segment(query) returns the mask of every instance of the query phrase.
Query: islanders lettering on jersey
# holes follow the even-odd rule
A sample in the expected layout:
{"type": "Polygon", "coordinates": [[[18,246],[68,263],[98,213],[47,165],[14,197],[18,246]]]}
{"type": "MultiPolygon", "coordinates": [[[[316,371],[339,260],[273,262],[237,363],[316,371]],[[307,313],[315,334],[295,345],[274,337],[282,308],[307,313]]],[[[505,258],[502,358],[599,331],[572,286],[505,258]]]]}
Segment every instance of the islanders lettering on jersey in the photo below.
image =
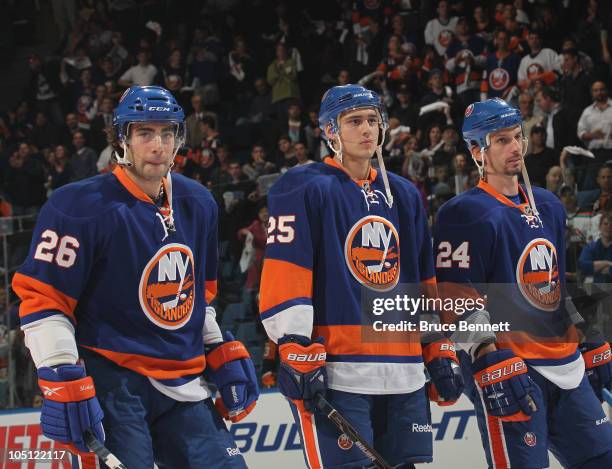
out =
{"type": "Polygon", "coordinates": [[[188,322],[193,311],[194,303],[194,263],[192,250],[184,244],[174,243],[163,246],[149,261],[142,273],[139,286],[139,298],[141,306],[148,319],[161,328],[172,330],[178,329],[188,322]]]}
{"type": "Polygon", "coordinates": [[[519,289],[524,297],[532,306],[545,311],[555,311],[559,308],[561,296],[561,285],[559,281],[558,259],[556,248],[549,240],[542,238],[536,238],[529,242],[521,254],[517,263],[516,278],[519,289]]]}
{"type": "Polygon", "coordinates": [[[396,286],[400,277],[399,248],[399,236],[395,227],[389,220],[380,216],[368,215],[356,222],[349,231],[345,243],[345,258],[348,269],[356,280],[368,288],[379,291],[388,291],[396,286]]]}

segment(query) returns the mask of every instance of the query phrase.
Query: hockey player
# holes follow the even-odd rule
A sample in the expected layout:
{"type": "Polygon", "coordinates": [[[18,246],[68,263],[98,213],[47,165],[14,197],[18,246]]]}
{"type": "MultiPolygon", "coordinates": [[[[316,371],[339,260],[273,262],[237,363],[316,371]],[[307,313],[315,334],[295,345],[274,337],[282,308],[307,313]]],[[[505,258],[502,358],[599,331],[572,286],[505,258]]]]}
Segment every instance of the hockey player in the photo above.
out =
{"type": "Polygon", "coordinates": [[[55,191],[39,215],[28,258],[13,278],[13,288],[21,299],[20,316],[26,342],[36,366],[43,397],[41,424],[44,435],[64,444],[87,460],[83,431],[90,429],[129,469],[158,467],[187,468],[216,467],[246,467],[243,459],[213,402],[209,387],[200,381],[203,374],[221,391],[215,405],[225,417],[237,422],[252,410],[258,395],[254,366],[244,346],[228,335],[224,338],[216,322],[214,309],[209,306],[216,292],[217,250],[217,207],[211,194],[198,183],[169,172],[174,158],[185,137],[184,113],[170,92],[157,86],[137,86],[127,89],[114,112],[113,121],[118,143],[117,168],[111,173],[80,181],[55,191]]]}
{"type": "Polygon", "coordinates": [[[454,198],[441,207],[435,228],[436,274],[442,294],[451,291],[465,295],[487,295],[487,308],[462,315],[461,320],[475,328],[471,331],[455,333],[452,337],[463,350],[460,354],[466,378],[466,393],[474,403],[489,468],[547,468],[549,448],[566,468],[596,469],[612,467],[612,429],[595,394],[611,385],[610,345],[604,341],[585,343],[579,348],[577,332],[565,294],[565,212],[559,200],[550,192],[530,185],[523,161],[527,143],[522,133],[520,112],[497,98],[473,104],[466,109],[462,134],[482,175],[478,186],[454,198]],[[487,324],[495,325],[499,320],[509,321],[511,332],[490,333],[487,324]],[[521,173],[525,182],[524,187],[517,182],[521,173]]]}
{"type": "Polygon", "coordinates": [[[440,403],[449,404],[456,400],[462,390],[462,379],[455,363],[454,347],[446,340],[431,341],[422,351],[420,342],[405,334],[401,340],[376,342],[365,339],[367,326],[362,321],[360,302],[362,291],[377,292],[391,291],[400,283],[427,287],[434,284],[431,240],[422,201],[416,188],[405,179],[385,172],[381,154],[387,122],[386,114],[378,94],[353,84],[330,88],[322,98],[318,124],[335,156],[319,163],[289,170],[277,181],[268,194],[270,216],[267,245],[260,290],[261,317],[268,335],[278,346],[280,365],[277,378],[280,390],[288,400],[300,431],[306,463],[310,468],[367,466],[370,462],[353,443],[313,407],[316,393],[323,394],[390,463],[413,467],[411,463],[432,461],[432,441],[429,410],[425,389],[424,362],[431,376],[430,397],[440,403]],[[377,152],[380,170],[372,169],[371,160],[377,152]]]}

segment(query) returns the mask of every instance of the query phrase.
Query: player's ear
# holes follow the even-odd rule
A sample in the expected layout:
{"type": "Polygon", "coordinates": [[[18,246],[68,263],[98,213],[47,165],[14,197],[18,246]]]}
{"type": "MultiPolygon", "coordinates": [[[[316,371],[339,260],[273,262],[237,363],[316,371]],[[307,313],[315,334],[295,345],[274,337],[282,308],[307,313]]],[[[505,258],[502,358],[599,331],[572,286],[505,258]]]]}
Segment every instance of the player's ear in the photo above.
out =
{"type": "Polygon", "coordinates": [[[329,141],[333,142],[337,134],[333,131],[333,129],[332,124],[327,124],[325,128],[325,133],[329,141]]]}
{"type": "Polygon", "coordinates": [[[472,144],[470,152],[471,151],[472,158],[476,160],[480,163],[481,163],[481,150],[479,146],[477,145],[473,145],[472,144]]]}

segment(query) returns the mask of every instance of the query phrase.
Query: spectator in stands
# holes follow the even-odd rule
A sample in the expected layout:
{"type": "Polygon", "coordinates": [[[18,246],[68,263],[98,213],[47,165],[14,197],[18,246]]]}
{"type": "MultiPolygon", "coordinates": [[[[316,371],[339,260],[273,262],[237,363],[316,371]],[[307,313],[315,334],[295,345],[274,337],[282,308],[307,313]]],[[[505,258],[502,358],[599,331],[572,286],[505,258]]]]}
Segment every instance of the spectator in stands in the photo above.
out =
{"type": "Polygon", "coordinates": [[[60,126],[64,120],[59,98],[61,87],[58,71],[54,69],[52,65],[48,63],[43,64],[41,58],[35,54],[31,54],[28,58],[29,73],[24,93],[24,97],[35,104],[38,110],[46,113],[54,124],[60,126]]]}
{"type": "Polygon", "coordinates": [[[556,152],[551,148],[546,146],[546,131],[544,127],[538,126],[531,127],[530,137],[531,151],[525,155],[524,160],[531,184],[540,187],[546,187],[546,175],[549,168],[559,164],[559,158],[556,152]]]}
{"type": "Polygon", "coordinates": [[[48,121],[46,114],[42,112],[38,112],[35,117],[34,126],[28,136],[28,140],[40,150],[53,145],[59,143],[59,131],[56,126],[48,121]]]}
{"type": "Polygon", "coordinates": [[[216,128],[216,123],[214,118],[209,115],[205,115],[200,122],[200,131],[203,137],[199,145],[200,148],[209,150],[216,154],[217,149],[221,146],[221,142],[220,135],[216,128]]]}
{"type": "Polygon", "coordinates": [[[94,150],[86,145],[86,138],[82,132],[76,132],[73,136],[73,140],[72,142],[75,150],[70,159],[70,167],[71,181],[78,181],[98,174],[97,167],[98,156],[94,150]]]}
{"type": "Polygon", "coordinates": [[[308,113],[308,120],[304,132],[305,132],[308,150],[313,157],[315,161],[322,161],[322,157],[327,154],[326,144],[324,143],[322,138],[318,120],[318,111],[312,108],[308,113]]]}
{"type": "Polygon", "coordinates": [[[200,127],[200,122],[202,122],[205,116],[214,119],[215,124],[219,121],[216,113],[205,110],[203,106],[203,101],[201,96],[195,93],[191,98],[191,104],[194,111],[186,117],[186,143],[189,147],[194,148],[198,147],[204,138],[204,135],[200,127]]]}
{"type": "Polygon", "coordinates": [[[598,188],[593,190],[583,191],[578,193],[578,203],[581,210],[589,210],[595,213],[606,208],[610,200],[612,200],[612,167],[609,165],[603,165],[598,169],[596,181],[598,188]]]}
{"type": "Polygon", "coordinates": [[[462,153],[456,153],[452,161],[452,166],[453,176],[448,183],[455,194],[459,194],[467,189],[469,174],[468,160],[466,154],[462,153]]]}
{"type": "Polygon", "coordinates": [[[270,119],[273,112],[272,99],[272,95],[267,85],[267,82],[262,78],[257,78],[254,83],[255,94],[251,99],[248,114],[239,118],[237,121],[237,125],[243,125],[249,123],[257,124],[270,119]]]}
{"type": "Polygon", "coordinates": [[[480,87],[487,58],[487,46],[485,40],[480,37],[470,33],[470,27],[466,17],[460,17],[457,22],[455,36],[449,45],[446,51],[446,68],[451,73],[456,92],[464,107],[472,103],[480,100],[480,87]]]}
{"type": "Polygon", "coordinates": [[[253,75],[255,63],[248,50],[247,43],[244,36],[236,36],[234,40],[234,46],[227,57],[227,61],[229,84],[229,92],[243,100],[250,91],[251,84],[253,79],[253,75]]]}
{"type": "Polygon", "coordinates": [[[412,100],[412,94],[409,89],[404,83],[398,87],[396,94],[396,99],[393,105],[389,110],[389,117],[399,119],[400,125],[407,126],[411,129],[411,132],[416,133],[418,128],[419,108],[412,100]]]}
{"type": "Polygon", "coordinates": [[[99,154],[107,146],[107,133],[112,127],[112,114],[114,107],[114,101],[108,97],[104,97],[101,101],[98,113],[91,122],[90,133],[90,139],[92,148],[99,154]]]}
{"type": "Polygon", "coordinates": [[[430,89],[422,98],[420,103],[421,107],[440,101],[447,103],[449,106],[440,111],[434,111],[421,115],[419,121],[419,129],[429,128],[434,123],[440,126],[449,125],[453,123],[450,107],[454,104],[450,88],[445,86],[442,77],[442,71],[438,69],[430,70],[427,84],[430,89]]]}
{"type": "Polygon", "coordinates": [[[267,73],[267,82],[272,88],[272,103],[275,107],[277,118],[282,119],[286,114],[289,104],[300,97],[300,93],[297,78],[297,68],[293,59],[288,57],[286,46],[282,43],[276,44],[276,59],[268,66],[267,73]]]}
{"type": "Polygon", "coordinates": [[[293,147],[293,144],[290,139],[287,135],[282,135],[278,140],[278,144],[276,160],[276,165],[280,170],[282,172],[295,165],[297,161],[295,157],[295,151],[293,147]]]}
{"type": "Polygon", "coordinates": [[[550,86],[554,84],[557,80],[557,74],[561,72],[561,59],[555,51],[549,48],[542,48],[542,39],[539,31],[533,28],[528,32],[527,41],[529,48],[529,53],[522,58],[518,70],[518,81],[519,87],[523,90],[533,90],[536,81],[541,81],[543,85],[550,86]]]}
{"type": "Polygon", "coordinates": [[[251,153],[251,161],[242,167],[243,173],[247,175],[252,180],[256,180],[260,175],[276,173],[276,168],[274,164],[266,160],[266,154],[263,145],[259,144],[255,144],[252,148],[251,153]]]}
{"type": "Polygon", "coordinates": [[[562,51],[563,63],[562,68],[563,74],[560,80],[559,85],[562,102],[568,113],[572,127],[576,128],[582,111],[592,102],[591,97],[591,88],[592,78],[589,72],[580,63],[577,49],[565,49],[562,51]]]}
{"type": "Polygon", "coordinates": [[[424,32],[424,39],[426,44],[433,45],[440,56],[444,56],[445,52],[451,41],[455,33],[458,18],[449,16],[448,2],[445,0],[439,0],[437,8],[437,17],[432,19],[427,22],[424,32]]]}
{"type": "Polygon", "coordinates": [[[46,199],[44,165],[42,158],[38,155],[34,155],[31,149],[27,143],[23,142],[18,145],[18,149],[9,157],[9,164],[5,176],[4,187],[12,205],[12,211],[14,216],[28,215],[36,214],[46,199]]]}
{"type": "Polygon", "coordinates": [[[559,192],[563,183],[563,175],[562,170],[560,166],[551,166],[548,171],[545,178],[545,188],[556,195],[559,195],[559,192]]]}
{"type": "Polygon", "coordinates": [[[566,211],[567,216],[568,242],[578,244],[581,248],[585,243],[594,241],[599,238],[599,219],[595,220],[591,211],[581,211],[577,202],[577,196],[573,188],[569,186],[563,186],[560,191],[560,199],[566,211]]]}
{"type": "Polygon", "coordinates": [[[314,163],[314,162],[310,157],[307,147],[305,143],[301,141],[294,143],[295,157],[297,161],[295,167],[307,165],[314,163]]]}
{"type": "Polygon", "coordinates": [[[84,135],[88,134],[87,130],[83,128],[81,123],[79,122],[75,113],[67,113],[65,119],[65,124],[62,130],[61,143],[67,146],[72,144],[74,134],[81,131],[84,135]]]}
{"type": "Polygon", "coordinates": [[[608,92],[607,87],[603,81],[595,81],[591,87],[591,94],[594,102],[583,110],[578,123],[577,134],[580,139],[586,144],[588,149],[595,153],[599,161],[604,162],[612,157],[612,101],[608,96],[608,92]]]}
{"type": "Polygon", "coordinates": [[[247,271],[247,277],[244,285],[247,290],[252,291],[257,291],[259,287],[267,238],[267,229],[269,217],[267,206],[262,202],[259,207],[256,219],[248,226],[239,230],[238,235],[239,239],[245,241],[249,233],[252,235],[252,244],[255,251],[253,261],[247,271]]]}
{"type": "Polygon", "coordinates": [[[542,125],[546,131],[546,146],[555,150],[559,155],[562,148],[568,145],[575,145],[577,142],[575,130],[567,109],[560,103],[558,93],[550,87],[544,87],[535,94],[535,103],[540,108],[544,115],[542,125]]]}
{"type": "Polygon", "coordinates": [[[473,12],[473,17],[475,28],[475,34],[483,38],[487,43],[492,42],[493,38],[493,26],[490,21],[489,17],[488,12],[485,6],[479,5],[475,5],[473,12]]]}
{"type": "Polygon", "coordinates": [[[443,165],[450,169],[451,162],[458,149],[459,137],[456,129],[453,125],[448,125],[443,128],[441,136],[442,143],[441,147],[436,150],[433,156],[434,165],[443,165]]]}
{"type": "Polygon", "coordinates": [[[140,50],[137,55],[138,63],[127,69],[120,78],[118,82],[120,86],[127,87],[134,85],[148,86],[153,84],[156,76],[158,72],[156,67],[149,62],[149,52],[146,50],[140,50]]]}
{"type": "Polygon", "coordinates": [[[62,145],[57,145],[54,149],[54,151],[50,153],[48,160],[48,169],[49,173],[48,178],[48,190],[50,192],[70,182],[72,178],[70,172],[68,154],[66,147],[62,145]]]}
{"type": "Polygon", "coordinates": [[[293,102],[288,106],[287,117],[279,122],[279,131],[280,135],[287,135],[293,144],[297,143],[299,141],[306,141],[305,128],[306,124],[303,120],[299,103],[293,102]]]}
{"type": "Polygon", "coordinates": [[[498,29],[494,35],[495,39],[494,41],[495,51],[488,54],[485,65],[485,72],[481,86],[482,97],[493,98],[498,97],[510,101],[515,94],[518,70],[521,59],[518,55],[509,49],[510,41],[508,32],[503,29],[498,29]]]}
{"type": "Polygon", "coordinates": [[[116,82],[119,78],[119,73],[114,67],[112,58],[110,56],[106,56],[101,59],[99,69],[95,69],[93,77],[95,83],[103,85],[107,81],[114,81],[116,82]]]}
{"type": "Polygon", "coordinates": [[[181,105],[186,105],[187,99],[186,92],[182,92],[182,88],[188,84],[189,79],[186,68],[183,62],[181,50],[176,49],[172,50],[165,63],[161,68],[156,81],[173,93],[181,105]]]}
{"type": "Polygon", "coordinates": [[[218,170],[218,163],[215,152],[208,148],[204,148],[193,153],[191,157],[187,159],[183,172],[185,176],[192,178],[197,181],[206,186],[209,186],[209,184],[218,185],[222,183],[221,178],[221,174],[218,170]]]}
{"type": "Polygon", "coordinates": [[[612,283],[612,213],[606,211],[602,216],[599,223],[600,239],[587,244],[582,250],[578,263],[581,271],[587,275],[593,275],[594,283],[612,283]]]}

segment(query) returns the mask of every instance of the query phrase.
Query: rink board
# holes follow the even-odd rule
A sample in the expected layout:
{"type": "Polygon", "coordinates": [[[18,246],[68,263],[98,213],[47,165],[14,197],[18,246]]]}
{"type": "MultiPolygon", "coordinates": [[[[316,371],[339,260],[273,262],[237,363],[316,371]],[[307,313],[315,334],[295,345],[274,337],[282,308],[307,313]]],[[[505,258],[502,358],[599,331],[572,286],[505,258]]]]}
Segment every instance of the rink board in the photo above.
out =
{"type": "MultiPolygon", "coordinates": [[[[276,392],[268,392],[261,395],[258,403],[252,414],[242,421],[231,426],[231,430],[250,468],[260,469],[305,467],[299,442],[299,435],[288,405],[282,396],[276,392]]],[[[432,417],[434,440],[434,463],[420,466],[429,469],[456,468],[485,469],[486,465],[473,409],[469,401],[464,396],[457,404],[448,408],[432,407],[432,417]]],[[[10,459],[15,453],[8,453],[8,448],[14,449],[51,450],[54,444],[40,433],[39,412],[34,410],[15,411],[0,412],[0,443],[4,449],[0,454],[0,469],[68,469],[70,464],[55,460],[51,462],[33,461],[20,463],[10,459]]],[[[551,455],[551,468],[561,468],[551,455]]]]}

